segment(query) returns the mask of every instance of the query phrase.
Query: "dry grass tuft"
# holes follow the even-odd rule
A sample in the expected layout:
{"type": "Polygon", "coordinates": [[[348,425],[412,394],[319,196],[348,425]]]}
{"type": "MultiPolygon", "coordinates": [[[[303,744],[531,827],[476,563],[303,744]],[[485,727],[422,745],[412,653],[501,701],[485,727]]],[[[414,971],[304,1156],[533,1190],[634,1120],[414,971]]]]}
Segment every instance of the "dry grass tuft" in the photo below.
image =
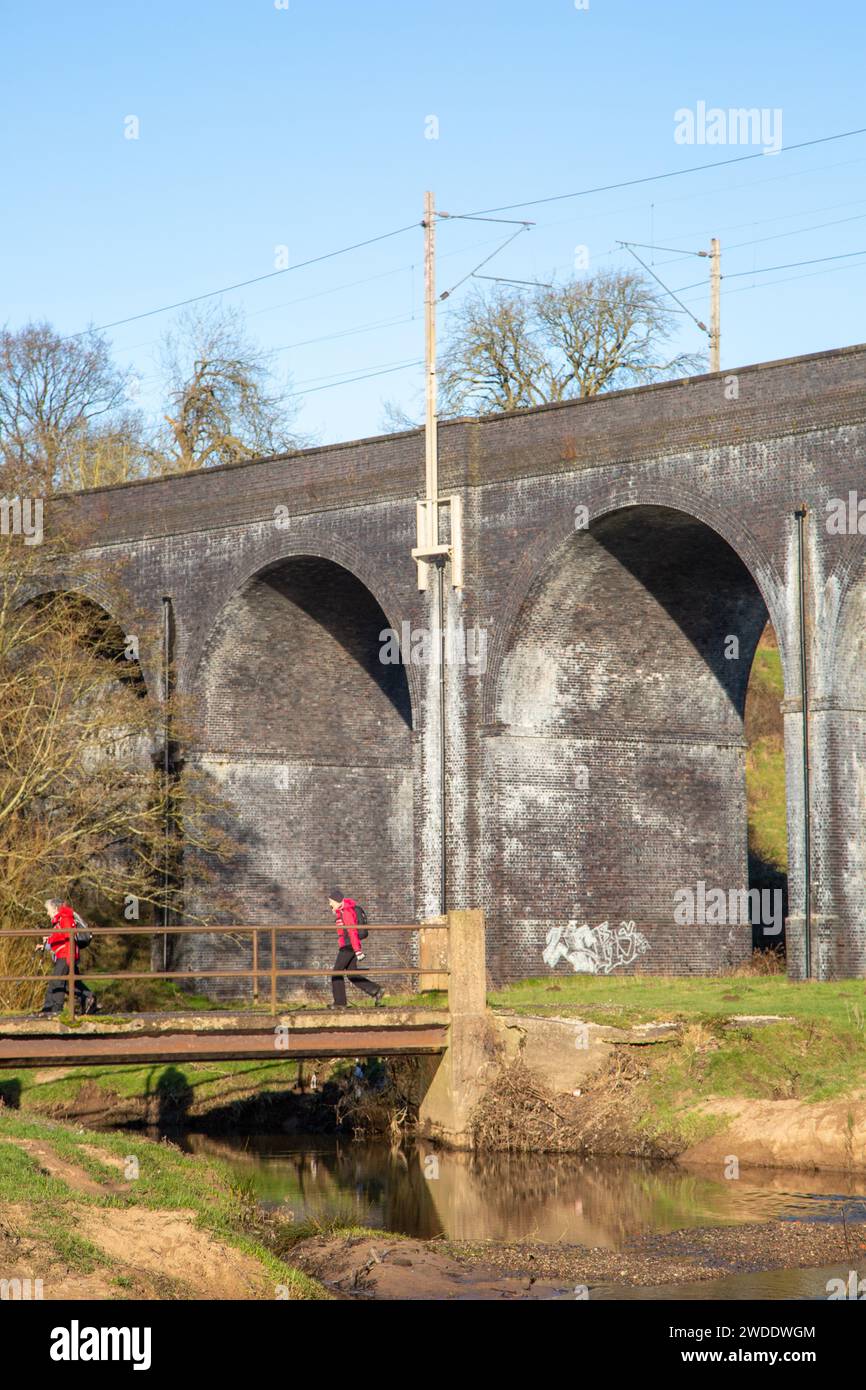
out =
{"type": "Polygon", "coordinates": [[[753,950],[749,960],[736,968],[733,972],[734,977],[759,977],[785,975],[787,969],[785,953],[781,946],[753,950]]]}

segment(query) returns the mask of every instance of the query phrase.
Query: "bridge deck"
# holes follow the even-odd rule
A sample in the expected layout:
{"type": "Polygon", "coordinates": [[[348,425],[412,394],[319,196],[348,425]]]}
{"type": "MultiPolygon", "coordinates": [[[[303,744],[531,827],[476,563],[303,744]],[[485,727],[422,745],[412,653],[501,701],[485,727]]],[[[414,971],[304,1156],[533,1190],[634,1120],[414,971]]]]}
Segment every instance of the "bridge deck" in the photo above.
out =
{"type": "Polygon", "coordinates": [[[448,1014],[438,1010],[412,1010],[364,1009],[331,1014],[315,1010],[286,1013],[274,1017],[252,1014],[140,1015],[103,1021],[85,1019],[73,1028],[53,1020],[9,1019],[0,1020],[0,1068],[167,1062],[174,1061],[306,1058],[372,1055],[426,1055],[440,1053],[446,1049],[448,1014]]]}

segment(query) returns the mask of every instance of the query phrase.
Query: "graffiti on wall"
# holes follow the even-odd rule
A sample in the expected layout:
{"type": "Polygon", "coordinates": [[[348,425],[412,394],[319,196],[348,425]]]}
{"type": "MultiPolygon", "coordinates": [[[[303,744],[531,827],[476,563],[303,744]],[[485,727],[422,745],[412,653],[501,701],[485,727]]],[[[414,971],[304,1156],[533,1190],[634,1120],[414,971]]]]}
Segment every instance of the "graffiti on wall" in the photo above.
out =
{"type": "Polygon", "coordinates": [[[607,920],[595,927],[572,920],[564,926],[550,928],[542,956],[544,961],[552,969],[562,958],[570,963],[575,973],[609,974],[614,970],[631,964],[650,948],[645,936],[635,928],[635,922],[621,922],[617,930],[612,930],[607,920]]]}

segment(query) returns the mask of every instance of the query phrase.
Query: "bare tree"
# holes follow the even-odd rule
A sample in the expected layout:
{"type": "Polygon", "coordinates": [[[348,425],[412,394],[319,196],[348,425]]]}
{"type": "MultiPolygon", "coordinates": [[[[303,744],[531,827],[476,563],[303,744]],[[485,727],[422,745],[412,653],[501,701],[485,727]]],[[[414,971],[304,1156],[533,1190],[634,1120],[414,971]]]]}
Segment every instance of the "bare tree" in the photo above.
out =
{"type": "Polygon", "coordinates": [[[510,288],[472,294],[456,312],[442,358],[442,394],[444,409],[455,414],[527,408],[534,405],[597,394],[601,391],[689,374],[702,368],[701,356],[666,353],[665,345],[674,333],[675,320],[660,291],[641,275],[630,272],[603,272],[587,278],[535,289],[510,288]]]}
{"type": "Polygon", "coordinates": [[[124,411],[107,424],[92,425],[70,438],[60,461],[58,487],[65,492],[121,484],[146,476],[150,466],[143,421],[139,413],[130,409],[124,411]]]}
{"type": "MultiPolygon", "coordinates": [[[[160,705],[147,690],[137,657],[138,640],[125,636],[104,611],[71,589],[44,591],[47,583],[62,584],[61,569],[69,570],[65,583],[74,583],[75,556],[47,555],[10,534],[0,540],[0,863],[0,925],[16,928],[42,925],[44,899],[71,894],[77,902],[100,902],[116,918],[130,895],[157,914],[163,905],[177,906],[177,887],[164,881],[168,826],[183,827],[183,880],[190,889],[213,880],[215,864],[234,849],[220,825],[225,809],[200,777],[164,777],[159,759],[165,717],[176,718],[178,710],[160,705]]],[[[32,973],[33,941],[0,940],[0,973],[32,973]]],[[[33,1001],[33,990],[0,985],[0,1007],[23,1007],[33,1001]]],[[[157,643],[141,629],[141,650],[157,643]]]]}
{"type": "Polygon", "coordinates": [[[114,365],[107,340],[94,331],[75,338],[62,338],[46,323],[30,323],[15,333],[5,329],[0,335],[0,451],[5,479],[44,495],[67,482],[75,473],[75,459],[85,458],[89,439],[117,432],[128,398],[128,377],[114,365]]]}
{"type": "Polygon", "coordinates": [[[414,419],[406,410],[391,400],[382,401],[381,429],[386,433],[398,433],[417,429],[421,426],[419,421],[414,419]]]}
{"type": "Polygon", "coordinates": [[[522,291],[498,289],[486,294],[479,291],[467,297],[454,312],[451,329],[446,338],[440,366],[441,396],[444,410],[454,414],[517,409],[540,404],[552,398],[547,394],[545,352],[538,341],[532,298],[522,291]]]}
{"type": "Polygon", "coordinates": [[[189,471],[298,448],[300,443],[291,428],[295,413],[288,390],[275,383],[268,355],[251,343],[240,312],[220,305],[187,311],[164,341],[162,356],[167,385],[168,407],[152,453],[156,468],[164,472],[189,471]]]}

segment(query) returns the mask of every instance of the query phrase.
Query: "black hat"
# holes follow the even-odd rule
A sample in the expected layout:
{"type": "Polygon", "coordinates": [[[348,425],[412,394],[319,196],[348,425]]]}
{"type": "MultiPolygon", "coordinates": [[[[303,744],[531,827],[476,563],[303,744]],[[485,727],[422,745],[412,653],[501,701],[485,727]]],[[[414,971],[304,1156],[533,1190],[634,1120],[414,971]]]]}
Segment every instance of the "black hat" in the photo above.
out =
{"type": "Polygon", "coordinates": [[[328,899],[339,902],[342,902],[345,896],[341,889],[332,889],[328,890],[328,899]]]}

